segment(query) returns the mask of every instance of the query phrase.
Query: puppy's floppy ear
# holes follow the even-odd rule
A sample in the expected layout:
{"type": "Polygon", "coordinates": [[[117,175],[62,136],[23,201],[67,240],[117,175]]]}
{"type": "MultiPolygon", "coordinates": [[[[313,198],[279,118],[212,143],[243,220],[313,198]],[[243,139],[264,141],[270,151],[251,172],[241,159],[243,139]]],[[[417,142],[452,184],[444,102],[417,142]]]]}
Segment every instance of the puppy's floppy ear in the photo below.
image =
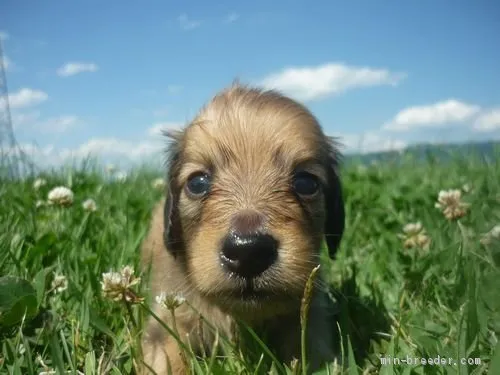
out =
{"type": "Polygon", "coordinates": [[[164,229],[163,236],[164,244],[167,250],[176,256],[183,250],[183,241],[182,228],[180,224],[179,209],[178,205],[180,189],[177,185],[177,176],[180,168],[181,150],[181,144],[184,132],[180,130],[164,130],[163,135],[170,139],[170,143],[167,152],[169,156],[167,163],[167,193],[164,209],[164,229]]]}
{"type": "Polygon", "coordinates": [[[325,192],[325,207],[326,215],[324,231],[330,258],[334,258],[341,241],[345,225],[345,211],[341,183],[339,175],[339,170],[341,155],[339,149],[340,145],[335,137],[327,137],[327,165],[328,185],[325,192]]]}

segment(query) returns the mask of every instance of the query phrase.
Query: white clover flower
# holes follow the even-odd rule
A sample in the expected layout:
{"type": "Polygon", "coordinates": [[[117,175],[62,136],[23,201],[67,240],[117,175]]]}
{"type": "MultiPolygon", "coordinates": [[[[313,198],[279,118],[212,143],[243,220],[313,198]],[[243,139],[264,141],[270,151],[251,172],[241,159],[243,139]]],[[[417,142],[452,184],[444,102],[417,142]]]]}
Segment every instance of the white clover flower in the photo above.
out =
{"type": "Polygon", "coordinates": [[[156,302],[162,306],[164,308],[172,311],[179,307],[180,306],[186,301],[185,297],[181,294],[179,293],[169,293],[161,292],[159,296],[156,296],[156,302]]]}
{"type": "Polygon", "coordinates": [[[418,247],[427,250],[430,244],[431,240],[427,235],[425,230],[420,221],[415,223],[410,223],[406,224],[403,228],[403,234],[399,234],[398,237],[402,239],[404,248],[411,248],[418,247]]]}
{"type": "Polygon", "coordinates": [[[492,228],[490,232],[489,232],[492,237],[496,239],[500,239],[500,225],[496,225],[496,226],[492,228]]]}
{"type": "Polygon", "coordinates": [[[486,245],[488,245],[496,241],[500,240],[500,225],[496,225],[487,233],[483,235],[482,239],[480,240],[481,244],[486,245]]]}
{"type": "Polygon", "coordinates": [[[40,354],[37,354],[37,356],[35,360],[37,362],[43,367],[43,371],[39,372],[39,375],[49,375],[56,374],[56,371],[52,370],[49,366],[47,366],[41,357],[40,354]]]}
{"type": "Polygon", "coordinates": [[[133,286],[140,282],[140,277],[134,277],[134,269],[130,266],[126,266],[119,272],[112,271],[102,274],[102,279],[101,283],[104,296],[114,301],[124,300],[131,303],[137,303],[142,302],[143,298],[138,297],[131,288],[133,286]]]}
{"type": "Polygon", "coordinates": [[[158,178],[154,180],[153,180],[152,184],[153,188],[158,189],[162,189],[165,185],[165,180],[162,178],[158,178]]]}
{"type": "Polygon", "coordinates": [[[37,178],[34,182],[33,187],[35,190],[39,190],[41,187],[46,185],[47,181],[45,179],[41,178],[37,178]]]}
{"type": "Polygon", "coordinates": [[[111,164],[108,164],[106,167],[106,171],[111,174],[116,171],[116,169],[115,165],[111,164]]]}
{"type": "Polygon", "coordinates": [[[410,223],[406,224],[403,228],[403,232],[406,234],[411,235],[417,234],[422,231],[422,226],[421,222],[417,222],[415,223],[410,223]]]}
{"type": "Polygon", "coordinates": [[[115,174],[115,179],[120,182],[124,182],[127,178],[128,177],[126,172],[125,172],[120,171],[115,174]]]}
{"type": "Polygon", "coordinates": [[[72,204],[74,199],[74,195],[72,191],[68,188],[63,186],[59,186],[51,190],[48,194],[48,200],[49,204],[57,204],[63,206],[68,206],[72,204]]]}
{"type": "Polygon", "coordinates": [[[82,204],[83,209],[90,212],[94,212],[97,210],[97,206],[96,202],[92,199],[88,198],[90,199],[85,200],[82,204]]]}
{"type": "Polygon", "coordinates": [[[461,190],[455,189],[444,191],[445,190],[440,191],[438,197],[438,201],[435,205],[435,207],[440,209],[448,220],[458,219],[466,215],[468,206],[468,204],[461,201],[462,194],[461,190]]]}
{"type": "Polygon", "coordinates": [[[35,207],[38,208],[42,207],[46,205],[46,202],[42,200],[37,200],[35,204],[35,207]]]}
{"type": "Polygon", "coordinates": [[[60,293],[65,290],[66,290],[68,286],[68,282],[66,276],[62,275],[58,275],[56,274],[51,284],[52,288],[53,289],[55,293],[60,293]]]}

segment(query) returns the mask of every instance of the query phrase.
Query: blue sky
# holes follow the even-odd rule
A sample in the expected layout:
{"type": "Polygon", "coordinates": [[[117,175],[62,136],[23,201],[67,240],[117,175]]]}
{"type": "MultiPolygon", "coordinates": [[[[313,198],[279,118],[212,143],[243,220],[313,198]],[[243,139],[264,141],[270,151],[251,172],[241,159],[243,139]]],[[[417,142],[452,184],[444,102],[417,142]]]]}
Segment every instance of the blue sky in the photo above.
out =
{"type": "Polygon", "coordinates": [[[364,152],[404,147],[415,142],[441,142],[494,139],[500,138],[500,50],[498,46],[500,6],[495,0],[473,1],[458,0],[382,1],[319,1],[311,2],[288,0],[242,2],[93,0],[52,1],[2,0],[0,4],[1,28],[14,129],[20,145],[52,163],[70,156],[83,156],[89,152],[113,160],[136,160],[157,155],[163,141],[156,131],[159,127],[182,127],[213,94],[237,78],[246,83],[276,88],[305,103],[317,116],[328,134],[341,136],[347,152],[364,152]],[[40,147],[36,151],[28,145],[35,143],[40,147]]]}

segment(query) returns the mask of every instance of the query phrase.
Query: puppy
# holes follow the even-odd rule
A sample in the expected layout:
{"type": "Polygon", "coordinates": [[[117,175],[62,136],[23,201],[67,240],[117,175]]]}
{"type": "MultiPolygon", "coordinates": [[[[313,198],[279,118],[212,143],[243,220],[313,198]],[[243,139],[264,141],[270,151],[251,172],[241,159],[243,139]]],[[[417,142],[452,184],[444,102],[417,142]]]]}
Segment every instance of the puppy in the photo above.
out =
{"type": "MultiPolygon", "coordinates": [[[[182,340],[198,352],[211,347],[214,339],[213,330],[199,328],[199,314],[222,334],[232,338],[238,331],[238,322],[243,322],[258,332],[268,332],[266,344],[279,360],[288,364],[295,358],[300,359],[300,307],[306,281],[312,270],[319,262],[322,240],[326,239],[329,255],[333,257],[339,245],[344,229],[344,206],[338,172],[340,154],[333,140],[325,136],[316,118],[301,104],[275,91],[265,91],[236,83],[215,96],[184,130],[169,134],[168,189],[166,198],[155,209],[149,234],[143,243],[142,262],[145,268],[151,267],[151,287],[153,297],[163,292],[182,294],[188,301],[175,310],[176,328],[182,340]]],[[[310,373],[336,357],[335,323],[325,306],[329,298],[315,283],[307,328],[308,367],[310,373]]],[[[147,365],[144,373],[150,373],[148,368],[165,375],[170,367],[174,375],[188,372],[177,343],[155,319],[151,318],[147,325],[143,340],[144,361],[147,365]]],[[[170,327],[172,322],[170,313],[156,305],[155,311],[170,327]]]]}

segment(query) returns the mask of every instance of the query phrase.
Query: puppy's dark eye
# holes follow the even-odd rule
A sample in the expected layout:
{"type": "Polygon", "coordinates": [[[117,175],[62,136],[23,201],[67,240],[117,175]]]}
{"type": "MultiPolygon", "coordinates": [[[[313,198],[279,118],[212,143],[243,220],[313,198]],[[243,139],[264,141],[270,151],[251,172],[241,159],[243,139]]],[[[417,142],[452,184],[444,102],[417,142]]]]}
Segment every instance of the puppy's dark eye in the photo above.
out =
{"type": "Polygon", "coordinates": [[[316,176],[306,172],[300,172],[294,176],[292,186],[295,192],[300,195],[305,196],[312,196],[317,192],[319,188],[319,184],[316,176]]]}
{"type": "Polygon", "coordinates": [[[195,173],[189,177],[187,181],[186,188],[188,194],[194,197],[200,197],[206,194],[210,189],[210,175],[203,173],[195,173]]]}

